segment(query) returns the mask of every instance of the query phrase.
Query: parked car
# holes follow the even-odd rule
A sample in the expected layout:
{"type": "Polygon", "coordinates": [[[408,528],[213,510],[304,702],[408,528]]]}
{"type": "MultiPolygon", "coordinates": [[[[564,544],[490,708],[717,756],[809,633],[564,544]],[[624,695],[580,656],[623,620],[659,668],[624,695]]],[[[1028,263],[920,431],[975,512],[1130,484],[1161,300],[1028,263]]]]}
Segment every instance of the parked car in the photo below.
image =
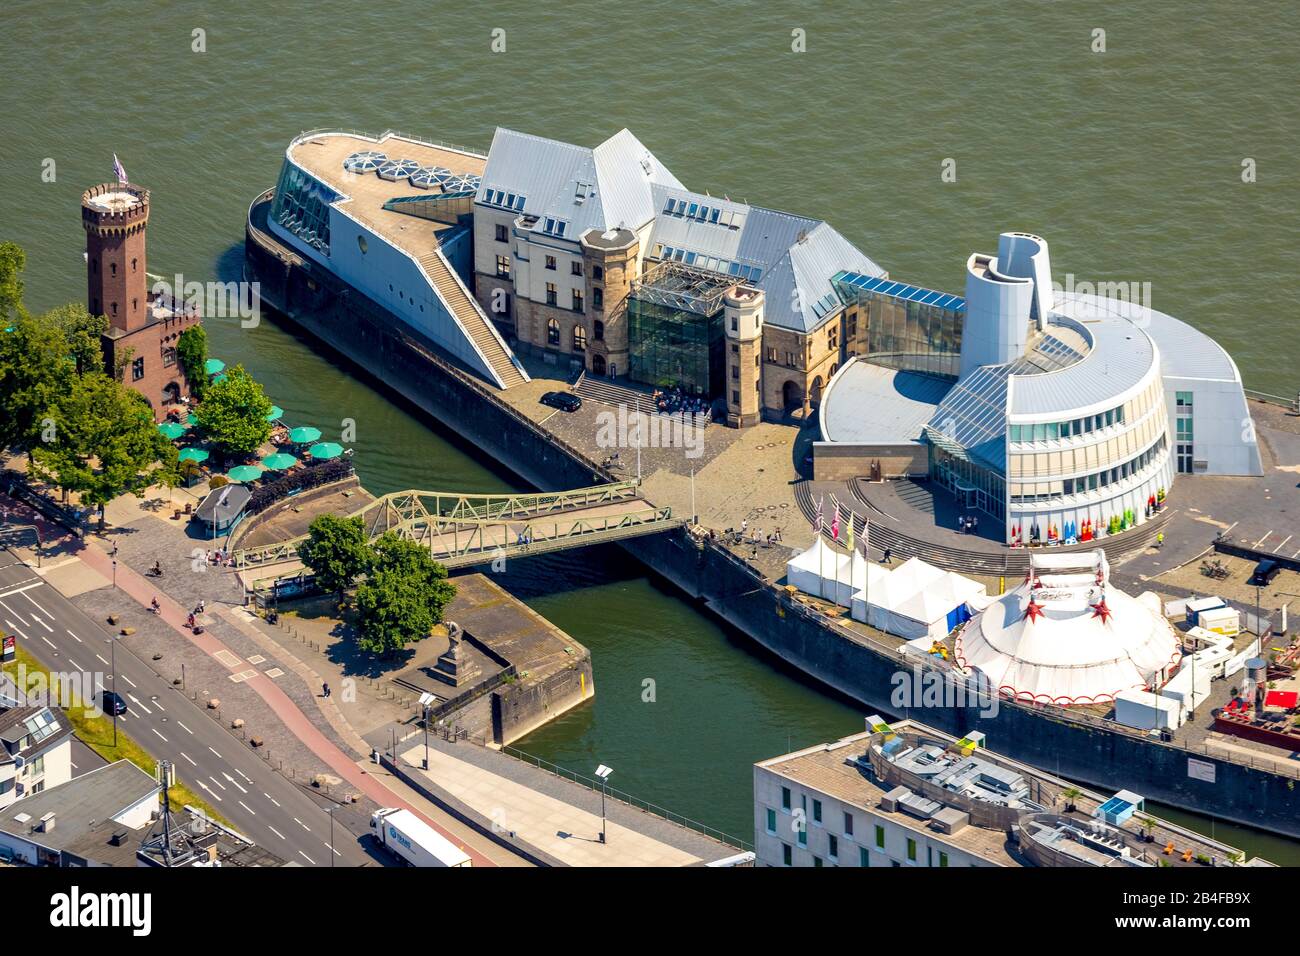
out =
{"type": "Polygon", "coordinates": [[[1281,565],[1274,559],[1264,559],[1257,564],[1248,582],[1252,586],[1265,587],[1271,583],[1281,570],[1281,565]]]}
{"type": "Polygon", "coordinates": [[[574,412],[582,406],[582,400],[580,396],[569,393],[552,391],[544,394],[539,401],[543,404],[567,412],[574,412]]]}
{"type": "Polygon", "coordinates": [[[128,708],[124,699],[114,691],[105,690],[101,692],[101,707],[104,713],[110,716],[119,716],[125,714],[128,708]]]}

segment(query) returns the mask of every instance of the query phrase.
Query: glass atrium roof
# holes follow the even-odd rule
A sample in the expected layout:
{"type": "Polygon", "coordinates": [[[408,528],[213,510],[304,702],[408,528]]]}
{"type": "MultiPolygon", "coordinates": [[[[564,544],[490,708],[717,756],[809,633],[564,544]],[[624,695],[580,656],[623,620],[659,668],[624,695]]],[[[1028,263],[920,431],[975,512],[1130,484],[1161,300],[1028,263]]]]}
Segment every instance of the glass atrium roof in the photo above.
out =
{"type": "Polygon", "coordinates": [[[410,184],[418,188],[427,189],[439,188],[450,179],[457,178],[449,169],[439,166],[423,167],[409,177],[410,184]]]}
{"type": "Polygon", "coordinates": [[[387,161],[387,155],[382,152],[370,150],[351,153],[343,162],[344,169],[349,172],[358,173],[374,171],[387,161]]]}
{"type": "Polygon", "coordinates": [[[908,301],[913,301],[954,311],[965,311],[965,298],[938,291],[926,289],[886,278],[869,276],[858,273],[842,272],[835,275],[831,281],[838,287],[842,285],[908,301]]]}
{"type": "Polygon", "coordinates": [[[396,181],[403,179],[407,179],[421,170],[421,165],[414,160],[406,159],[402,160],[389,160],[380,165],[377,170],[377,175],[385,180],[396,181]]]}

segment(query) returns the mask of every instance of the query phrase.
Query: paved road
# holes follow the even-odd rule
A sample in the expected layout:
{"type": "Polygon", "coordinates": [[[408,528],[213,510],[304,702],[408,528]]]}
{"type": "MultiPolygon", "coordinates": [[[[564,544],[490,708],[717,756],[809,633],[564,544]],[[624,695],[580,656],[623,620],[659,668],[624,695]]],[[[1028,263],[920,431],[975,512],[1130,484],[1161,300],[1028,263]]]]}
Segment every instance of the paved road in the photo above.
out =
{"type": "MultiPolygon", "coordinates": [[[[331,822],[329,814],[306,791],[282,777],[202,711],[191,699],[158,676],[120,640],[112,647],[113,635],[8,552],[0,552],[0,620],[8,631],[18,634],[21,644],[50,669],[91,674],[93,687],[115,689],[128,703],[128,713],[120,718],[121,728],[155,757],[171,759],[181,780],[198,792],[240,831],[266,849],[300,865],[327,866],[331,865],[331,822]]],[[[353,866],[383,860],[379,855],[371,855],[345,827],[334,825],[334,865],[353,866]]]]}

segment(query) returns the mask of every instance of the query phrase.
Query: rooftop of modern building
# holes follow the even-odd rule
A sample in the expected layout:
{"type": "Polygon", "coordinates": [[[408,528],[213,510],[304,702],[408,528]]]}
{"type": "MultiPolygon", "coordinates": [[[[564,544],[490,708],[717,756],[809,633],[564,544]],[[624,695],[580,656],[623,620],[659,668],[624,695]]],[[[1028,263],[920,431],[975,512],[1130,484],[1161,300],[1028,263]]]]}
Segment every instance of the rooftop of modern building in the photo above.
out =
{"type": "Polygon", "coordinates": [[[62,713],[43,704],[29,702],[6,708],[0,705],[0,761],[11,760],[19,756],[27,757],[49,749],[60,741],[71,736],[73,731],[70,723],[62,713]]]}
{"type": "Polygon", "coordinates": [[[824,394],[820,422],[821,440],[855,444],[887,445],[916,443],[922,440],[924,427],[933,417],[938,406],[954,383],[949,379],[913,371],[900,371],[859,358],[850,359],[831,380],[824,394]]]}
{"type": "Polygon", "coordinates": [[[352,154],[370,151],[380,152],[389,160],[409,160],[417,168],[442,168],[459,177],[482,175],[486,164],[486,156],[463,148],[436,144],[391,131],[375,136],[357,132],[321,131],[300,135],[289,144],[285,156],[340,196],[335,205],[379,236],[418,257],[428,254],[439,246],[439,233],[454,227],[446,224],[385,209],[383,204],[397,197],[435,195],[439,191],[419,188],[404,178],[392,181],[380,177],[375,171],[351,172],[343,164],[352,154]]]}
{"type": "Polygon", "coordinates": [[[1034,825],[1029,836],[1083,850],[1065,853],[1084,865],[1115,865],[1115,853],[1088,853],[1094,835],[1129,846],[1128,857],[1177,864],[1205,857],[1222,864],[1271,865],[1257,859],[1247,861],[1237,849],[1144,812],[1127,815],[1121,823],[1103,822],[1103,807],[1112,808],[1120,800],[1140,810],[1143,798],[1124,790],[1108,798],[986,748],[982,737],[962,740],[910,719],[757,763],[842,802],[868,810],[915,831],[937,837],[997,865],[1034,865],[1008,840],[1007,830],[972,822],[950,834],[940,834],[915,814],[919,813],[946,826],[954,822],[953,810],[964,810],[976,802],[989,805],[996,819],[1034,825]],[[872,754],[890,769],[890,779],[879,778],[871,763],[872,754]],[[888,795],[896,809],[887,812],[880,803],[888,795]]]}
{"type": "Polygon", "coordinates": [[[1077,344],[1063,342],[1055,368],[1019,368],[1010,372],[1008,411],[1017,416],[1067,417],[1116,404],[1140,389],[1156,371],[1161,354],[1140,321],[1140,313],[1132,313],[1120,303],[1094,296],[1058,294],[1050,327],[1060,340],[1071,334],[1077,344]],[[1079,354],[1079,339],[1087,344],[1086,352],[1079,354]]]}
{"type": "Polygon", "coordinates": [[[1014,855],[1005,832],[968,825],[951,835],[940,835],[919,819],[903,809],[886,810],[881,805],[882,799],[895,790],[895,785],[877,778],[869,763],[863,760],[871,733],[862,733],[760,762],[756,766],[769,770],[850,806],[854,806],[891,821],[922,836],[940,837],[953,846],[996,866],[1021,866],[1025,864],[1014,855]]]}
{"type": "Polygon", "coordinates": [[[75,844],[97,827],[113,819],[160,790],[160,786],[154,778],[127,760],[120,760],[96,769],[59,785],[23,798],[0,813],[0,830],[35,841],[52,849],[63,850],[75,844]],[[38,823],[50,813],[55,824],[47,832],[33,832],[38,823]]]}

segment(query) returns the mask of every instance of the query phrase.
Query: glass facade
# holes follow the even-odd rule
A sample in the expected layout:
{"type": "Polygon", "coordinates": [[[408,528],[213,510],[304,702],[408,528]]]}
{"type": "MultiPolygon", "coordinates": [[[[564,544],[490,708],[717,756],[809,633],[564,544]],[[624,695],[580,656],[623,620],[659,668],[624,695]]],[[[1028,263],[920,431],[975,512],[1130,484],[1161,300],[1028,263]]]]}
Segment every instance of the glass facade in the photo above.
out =
{"type": "Polygon", "coordinates": [[[998,519],[1004,519],[1006,514],[1006,483],[1001,476],[931,443],[929,447],[929,473],[940,485],[953,493],[960,507],[967,508],[977,508],[998,519]]]}
{"type": "Polygon", "coordinates": [[[329,205],[340,197],[334,191],[286,160],[282,167],[271,212],[272,220],[311,246],[328,254],[330,240],[329,205]]]}
{"type": "Polygon", "coordinates": [[[628,298],[627,310],[629,349],[629,377],[635,381],[662,388],[680,387],[690,395],[712,398],[722,393],[725,369],[724,314],[721,310],[710,316],[639,298],[628,298]]]}
{"type": "Polygon", "coordinates": [[[865,318],[867,335],[867,359],[873,363],[900,370],[923,372],[956,379],[959,375],[964,301],[956,297],[883,280],[868,283],[882,288],[865,288],[847,281],[836,281],[835,286],[851,315],[850,322],[855,325],[865,318]]]}

